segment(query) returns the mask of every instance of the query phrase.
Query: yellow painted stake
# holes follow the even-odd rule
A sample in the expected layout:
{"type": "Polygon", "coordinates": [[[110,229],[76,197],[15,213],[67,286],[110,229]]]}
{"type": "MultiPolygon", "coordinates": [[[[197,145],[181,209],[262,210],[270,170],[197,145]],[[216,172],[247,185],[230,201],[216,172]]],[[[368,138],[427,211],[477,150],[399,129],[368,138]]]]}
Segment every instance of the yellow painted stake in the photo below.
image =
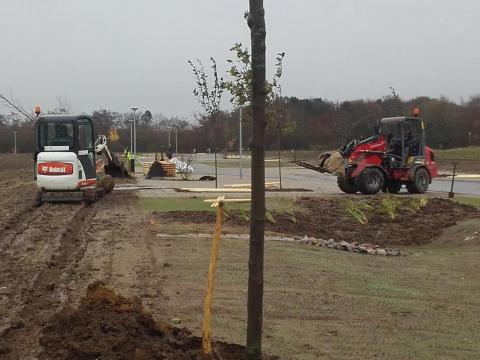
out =
{"type": "Polygon", "coordinates": [[[207,355],[212,354],[211,333],[211,313],[213,298],[213,294],[215,275],[217,268],[217,264],[221,234],[221,231],[224,213],[224,203],[220,201],[217,203],[212,204],[212,206],[217,206],[217,211],[215,232],[211,248],[211,254],[207,285],[207,290],[204,302],[204,315],[202,333],[202,341],[203,353],[207,355]]]}

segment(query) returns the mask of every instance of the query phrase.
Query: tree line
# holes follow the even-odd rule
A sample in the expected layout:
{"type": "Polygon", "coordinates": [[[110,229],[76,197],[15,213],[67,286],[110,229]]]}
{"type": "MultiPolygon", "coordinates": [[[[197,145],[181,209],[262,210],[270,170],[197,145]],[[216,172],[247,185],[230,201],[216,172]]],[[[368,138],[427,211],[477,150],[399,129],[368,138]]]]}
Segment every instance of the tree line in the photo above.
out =
{"type": "MultiPolygon", "coordinates": [[[[321,150],[337,148],[350,139],[366,137],[372,133],[377,119],[390,116],[409,115],[413,107],[419,107],[427,126],[427,143],[434,148],[448,148],[473,145],[480,145],[480,96],[473,97],[468,101],[458,104],[446,98],[419,97],[409,100],[401,100],[393,90],[393,94],[374,100],[359,100],[335,102],[320,98],[310,99],[301,99],[294,97],[281,97],[281,121],[268,120],[265,139],[265,149],[270,150],[282,149],[313,150],[321,150]]],[[[215,143],[219,151],[238,152],[239,112],[238,108],[230,111],[220,110],[213,121],[208,115],[197,114],[192,122],[180,117],[169,117],[147,111],[136,115],[137,131],[137,151],[142,152],[170,151],[184,153],[214,151],[215,143]]],[[[35,144],[34,131],[34,121],[16,112],[0,116],[0,152],[5,153],[13,150],[14,132],[16,132],[18,152],[33,152],[35,144]]],[[[108,135],[114,130],[118,135],[118,140],[111,139],[109,145],[115,152],[130,148],[130,134],[133,115],[100,108],[92,113],[96,133],[108,135]]],[[[243,110],[243,148],[249,150],[252,139],[251,110],[247,105],[243,110]]],[[[48,113],[55,114],[67,114],[71,112],[68,106],[60,106],[48,113]]]]}

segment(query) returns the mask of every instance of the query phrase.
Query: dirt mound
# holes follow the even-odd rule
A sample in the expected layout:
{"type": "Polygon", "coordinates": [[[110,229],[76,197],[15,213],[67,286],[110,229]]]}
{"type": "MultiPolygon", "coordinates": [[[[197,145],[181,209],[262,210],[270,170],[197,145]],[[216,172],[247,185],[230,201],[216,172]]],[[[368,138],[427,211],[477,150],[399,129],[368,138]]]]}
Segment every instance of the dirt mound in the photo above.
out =
{"type": "MultiPolygon", "coordinates": [[[[101,282],[95,282],[88,287],[86,297],[82,300],[78,309],[67,308],[55,315],[50,324],[45,327],[40,341],[43,351],[40,359],[59,360],[69,359],[130,360],[148,360],[160,359],[183,360],[205,359],[201,351],[201,338],[192,335],[187,328],[176,328],[166,323],[155,322],[151,315],[145,313],[140,299],[136,298],[128,299],[116,294],[101,282]]],[[[214,347],[220,358],[236,360],[244,359],[244,347],[239,345],[216,342],[214,347]]],[[[274,360],[279,358],[265,356],[264,359],[274,360]]]]}
{"type": "MultiPolygon", "coordinates": [[[[381,208],[382,197],[375,197],[364,198],[358,197],[326,198],[304,197],[296,201],[305,211],[292,214],[272,212],[275,223],[266,222],[266,230],[283,234],[283,235],[304,236],[350,242],[367,243],[383,246],[392,245],[422,245],[430,242],[440,235],[442,230],[454,225],[460,220],[475,218],[480,218],[480,211],[471,206],[459,204],[446,199],[435,198],[429,199],[426,205],[414,212],[408,208],[409,203],[415,199],[410,197],[396,197],[400,204],[394,219],[390,218],[381,208]],[[357,204],[361,202],[369,205],[374,209],[365,211],[369,224],[364,225],[349,217],[346,211],[346,202],[349,200],[357,204]]],[[[162,218],[177,222],[196,223],[215,222],[215,214],[206,212],[173,212],[161,214],[162,218]]],[[[245,227],[249,220],[242,214],[231,210],[225,222],[229,225],[245,227]]]]}

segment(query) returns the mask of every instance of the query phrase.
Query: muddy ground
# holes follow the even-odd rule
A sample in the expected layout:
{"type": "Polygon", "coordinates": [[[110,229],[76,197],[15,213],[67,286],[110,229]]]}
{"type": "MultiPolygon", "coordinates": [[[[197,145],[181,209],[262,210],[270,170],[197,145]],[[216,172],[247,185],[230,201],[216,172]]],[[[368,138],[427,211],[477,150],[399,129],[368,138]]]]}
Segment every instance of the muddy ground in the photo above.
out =
{"type": "MultiPolygon", "coordinates": [[[[165,277],[161,275],[162,263],[152,253],[150,236],[144,229],[144,215],[138,207],[136,196],[130,192],[115,193],[89,206],[82,203],[45,203],[39,206],[34,203],[35,188],[30,167],[31,156],[1,156],[0,185],[0,233],[0,359],[123,359],[201,359],[201,339],[186,328],[173,328],[167,321],[175,315],[166,311],[155,314],[167,317],[157,324],[141,303],[142,299],[148,303],[153,299],[162,299],[161,290],[165,277]],[[131,300],[113,294],[106,300],[91,293],[84,297],[85,290],[100,279],[119,292],[138,300],[131,300]]],[[[223,359],[243,359],[244,349],[238,345],[217,342],[213,348],[223,359]]]]}
{"type": "MultiPolygon", "coordinates": [[[[164,359],[181,360],[220,360],[224,359],[239,360],[244,359],[245,347],[221,342],[213,342],[212,347],[212,357],[205,356],[202,352],[202,338],[193,335],[187,328],[175,327],[168,323],[156,321],[144,308],[140,298],[136,297],[128,298],[118,295],[102,282],[98,281],[88,286],[86,294],[77,308],[65,307],[51,319],[48,325],[44,327],[40,341],[43,349],[40,358],[48,360],[81,359],[138,360],[160,360],[164,359]]],[[[278,358],[269,356],[265,354],[263,360],[278,360],[278,358]]]]}
{"type": "MultiPolygon", "coordinates": [[[[77,319],[95,319],[108,314],[111,309],[93,307],[82,300],[89,285],[100,280],[125,297],[141,299],[145,312],[161,323],[174,319],[178,327],[186,327],[197,337],[201,332],[201,318],[210,245],[209,238],[179,238],[157,234],[189,233],[201,226],[204,231],[212,230],[210,224],[195,224],[191,213],[189,223],[161,220],[150,222],[152,215],[141,209],[134,193],[116,191],[90,207],[79,204],[45,204],[39,207],[33,206],[34,186],[31,176],[31,156],[1,157],[0,169],[0,356],[1,360],[60,359],[63,355],[54,355],[66,343],[85,344],[98,329],[77,334],[78,328],[58,332],[57,325],[77,319]],[[47,344],[57,344],[49,354],[47,344]]],[[[480,255],[480,236],[473,236],[480,228],[478,218],[470,218],[455,225],[442,234],[442,247],[409,247],[414,255],[398,258],[367,256],[274,241],[266,242],[265,311],[264,350],[285,359],[426,359],[474,359],[480,352],[480,335],[478,331],[480,313],[478,259],[480,255]]],[[[248,246],[244,240],[222,240],[214,302],[213,335],[216,340],[241,344],[245,343],[248,246]]],[[[249,231],[245,223],[233,228],[249,231]]],[[[306,200],[305,207],[316,208],[306,200]]],[[[119,318],[110,322],[116,328],[119,318]]]]}

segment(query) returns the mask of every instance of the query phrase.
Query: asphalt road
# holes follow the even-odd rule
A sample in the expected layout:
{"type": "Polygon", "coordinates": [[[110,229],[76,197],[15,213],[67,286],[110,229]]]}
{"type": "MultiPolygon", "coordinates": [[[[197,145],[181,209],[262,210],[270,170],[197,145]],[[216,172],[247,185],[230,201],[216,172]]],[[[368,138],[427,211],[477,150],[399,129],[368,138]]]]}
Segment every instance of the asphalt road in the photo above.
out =
{"type": "MultiPolygon", "coordinates": [[[[329,174],[323,174],[300,167],[292,166],[287,166],[282,168],[282,183],[284,188],[308,189],[320,194],[337,194],[342,192],[337,188],[336,177],[329,174]]],[[[222,167],[218,167],[218,185],[221,187],[226,184],[233,184],[250,183],[250,168],[243,168],[243,178],[239,177],[239,169],[236,165],[236,160],[228,160],[230,167],[226,168],[222,167]]],[[[166,187],[203,187],[210,188],[215,186],[214,182],[185,182],[162,180],[144,180],[143,176],[139,175],[139,185],[166,187]]],[[[461,180],[455,179],[454,192],[458,194],[473,196],[480,196],[480,181],[476,180],[461,180]]],[[[197,159],[193,166],[194,168],[194,178],[198,178],[204,175],[214,175],[214,166],[201,164],[202,161],[212,161],[214,156],[207,154],[198,154],[197,159]]],[[[429,191],[444,193],[450,192],[451,180],[444,178],[437,178],[432,181],[429,191]]],[[[266,167],[265,171],[266,182],[279,181],[279,173],[277,167],[266,167]]],[[[266,196],[277,196],[279,193],[271,193],[266,196]]],[[[300,192],[293,192],[291,196],[297,196],[300,192]]],[[[401,192],[407,192],[404,187],[401,192]]]]}

